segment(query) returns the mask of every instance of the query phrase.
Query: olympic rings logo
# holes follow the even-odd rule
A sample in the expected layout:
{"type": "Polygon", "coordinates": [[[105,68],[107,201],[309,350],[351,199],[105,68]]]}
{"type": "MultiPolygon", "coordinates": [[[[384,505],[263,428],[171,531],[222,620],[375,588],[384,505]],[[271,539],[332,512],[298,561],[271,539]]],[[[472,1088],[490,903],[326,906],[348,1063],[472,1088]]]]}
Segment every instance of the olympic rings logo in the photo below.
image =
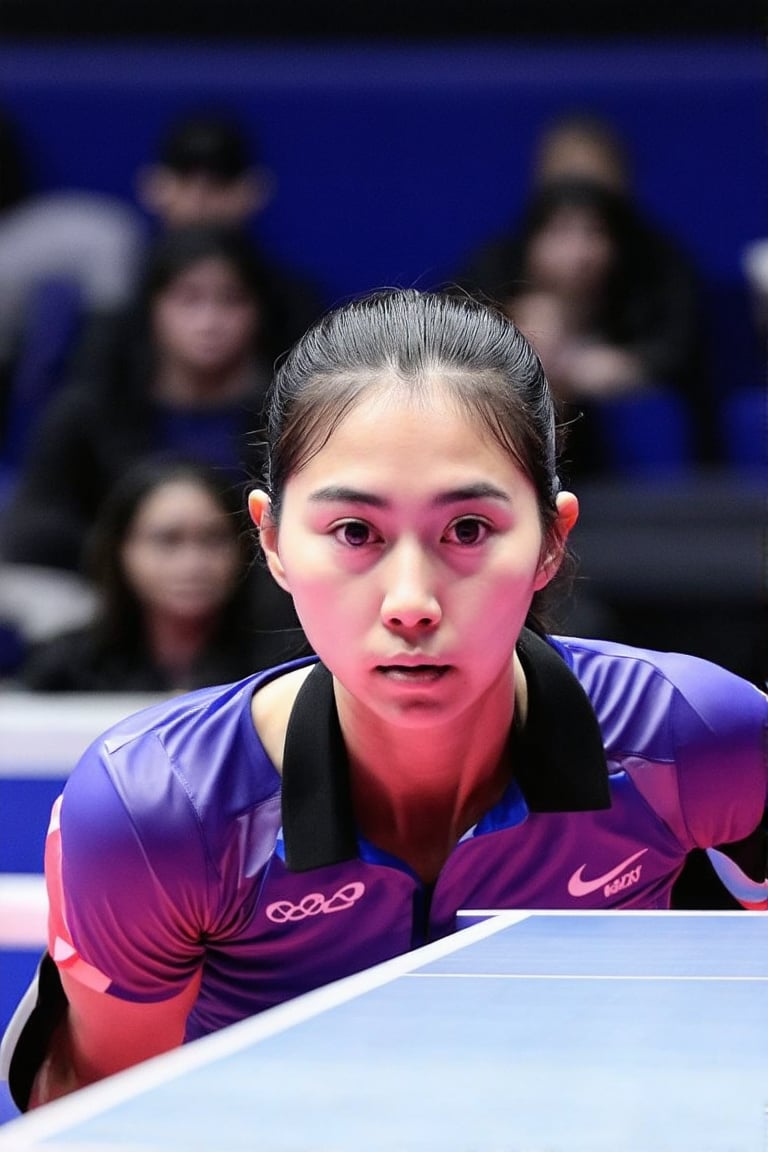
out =
{"type": "Polygon", "coordinates": [[[320,914],[328,914],[345,910],[353,906],[365,891],[365,885],[361,882],[351,882],[337,890],[332,896],[326,898],[323,893],[315,892],[307,894],[297,905],[285,899],[273,902],[266,909],[266,917],[275,923],[283,923],[299,921],[320,914]]]}

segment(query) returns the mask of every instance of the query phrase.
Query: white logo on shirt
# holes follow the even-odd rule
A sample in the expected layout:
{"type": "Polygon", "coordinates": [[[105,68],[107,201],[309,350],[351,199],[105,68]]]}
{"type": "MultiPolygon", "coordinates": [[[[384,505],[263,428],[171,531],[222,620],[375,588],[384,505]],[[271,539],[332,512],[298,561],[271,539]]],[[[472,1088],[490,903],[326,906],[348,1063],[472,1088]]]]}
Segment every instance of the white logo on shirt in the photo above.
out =
{"type": "Polygon", "coordinates": [[[638,866],[630,871],[626,871],[632,863],[647,852],[647,847],[633,854],[612,869],[593,880],[583,880],[582,875],[587,865],[583,865],[573,873],[568,882],[568,893],[575,898],[584,898],[604,886],[606,896],[612,895],[626,887],[636,883],[639,878],[642,866],[638,866]]]}
{"type": "Polygon", "coordinates": [[[266,915],[272,922],[279,923],[299,921],[320,914],[328,914],[350,909],[365,892],[365,885],[361,882],[352,882],[339,889],[327,899],[323,893],[313,892],[306,895],[296,904],[286,900],[275,901],[266,908],[266,915]]]}

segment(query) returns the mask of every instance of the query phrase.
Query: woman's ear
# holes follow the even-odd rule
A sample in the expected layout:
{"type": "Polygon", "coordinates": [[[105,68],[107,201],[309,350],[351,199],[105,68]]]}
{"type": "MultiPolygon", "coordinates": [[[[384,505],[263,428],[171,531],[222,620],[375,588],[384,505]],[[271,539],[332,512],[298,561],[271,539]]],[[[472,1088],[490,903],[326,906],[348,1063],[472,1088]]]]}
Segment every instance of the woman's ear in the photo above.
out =
{"type": "Polygon", "coordinates": [[[284,568],[279,556],[278,543],[278,528],[271,512],[271,501],[267,493],[262,490],[257,489],[249,492],[248,503],[248,508],[250,516],[259,533],[259,539],[261,548],[272,576],[283,589],[290,592],[284,568]]]}
{"type": "Polygon", "coordinates": [[[579,505],[578,500],[574,493],[567,491],[562,491],[556,496],[557,518],[555,527],[558,535],[564,545],[578,520],[579,514],[579,505]]]}
{"type": "Polygon", "coordinates": [[[562,491],[556,497],[557,516],[550,532],[537,577],[535,587],[538,592],[553,579],[560,567],[569,535],[578,520],[579,506],[577,497],[572,492],[562,491]]]}

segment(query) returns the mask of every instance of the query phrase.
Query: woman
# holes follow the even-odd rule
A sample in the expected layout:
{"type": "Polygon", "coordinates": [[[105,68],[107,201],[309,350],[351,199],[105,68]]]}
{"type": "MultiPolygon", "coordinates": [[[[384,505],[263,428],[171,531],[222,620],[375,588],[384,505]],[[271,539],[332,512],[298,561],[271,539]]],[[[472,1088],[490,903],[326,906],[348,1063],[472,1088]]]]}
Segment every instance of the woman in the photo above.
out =
{"type": "Polygon", "coordinates": [[[82,562],[83,547],[103,493],[139,458],[170,452],[181,452],[215,467],[232,482],[243,484],[250,470],[258,467],[257,449],[248,447],[247,435],[260,421],[269,368],[276,351],[271,342],[270,299],[264,272],[245,235],[228,227],[198,226],[166,234],[158,240],[148,262],[139,304],[118,332],[111,333],[99,356],[92,356],[91,371],[55,395],[36,432],[4,525],[2,551],[9,562],[78,570],[82,562]]]}
{"type": "Polygon", "coordinates": [[[24,686],[37,692],[177,692],[238,679],[274,660],[273,637],[263,636],[264,651],[249,621],[253,616],[247,576],[248,559],[244,545],[239,497],[213,470],[192,460],[158,458],[142,461],[121,478],[105,500],[94,529],[89,568],[100,606],[93,623],[49,640],[32,651],[20,677],[24,686]]]}
{"type": "Polygon", "coordinates": [[[310,330],[277,370],[268,414],[269,468],[264,486],[249,501],[271,573],[290,594],[319,662],[311,658],[158,706],[116,727],[81,759],[54,811],[47,847],[51,954],[41,972],[41,1004],[15,1044],[25,1011],[12,1024],[4,1047],[17,1103],[34,1105],[454,930],[457,909],[477,907],[656,908],[668,906],[673,882],[693,848],[740,840],[759,825],[766,802],[766,770],[761,747],[767,700],[755,687],[706,662],[590,641],[555,639],[537,632],[541,597],[559,570],[578,511],[576,496],[558,488],[553,407],[540,363],[523,337],[505,317],[469,300],[409,291],[386,293],[344,307],[310,330]]]}
{"type": "MultiPolygon", "coordinates": [[[[572,476],[622,471],[631,453],[643,453],[630,439],[622,456],[622,410],[639,421],[646,406],[651,424],[662,413],[657,435],[665,435],[664,421],[674,421],[681,431],[668,450],[668,465],[688,466],[693,460],[708,460],[713,448],[712,397],[707,377],[700,307],[688,281],[658,274],[658,254],[628,197],[595,181],[571,177],[548,181],[534,192],[514,233],[498,244],[464,276],[464,282],[499,302],[536,347],[565,417],[577,418],[569,446],[572,476]]],[[[650,446],[649,466],[661,463],[661,450],[650,446]]]]}

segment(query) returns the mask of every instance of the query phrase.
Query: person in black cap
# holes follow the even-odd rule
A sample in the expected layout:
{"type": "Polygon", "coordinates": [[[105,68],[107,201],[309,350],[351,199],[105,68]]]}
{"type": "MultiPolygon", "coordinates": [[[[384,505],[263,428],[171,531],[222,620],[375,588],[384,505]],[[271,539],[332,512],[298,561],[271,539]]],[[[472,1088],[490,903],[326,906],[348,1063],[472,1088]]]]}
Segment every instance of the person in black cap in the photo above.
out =
{"type": "MultiPolygon", "coordinates": [[[[266,255],[256,234],[255,222],[275,191],[272,174],[254,158],[258,151],[250,131],[231,112],[214,109],[202,109],[185,112],[171,123],[158,145],[157,158],[137,173],[137,197],[154,222],[155,241],[165,233],[197,226],[220,226],[244,231],[245,245],[257,255],[270,305],[270,330],[262,335],[274,357],[290,347],[323,312],[326,306],[322,289],[310,279],[266,255]]],[[[100,316],[83,332],[68,375],[74,381],[97,380],[109,371],[109,366],[131,356],[126,344],[135,314],[140,308],[140,276],[135,298],[128,306],[100,316]]]]}
{"type": "MultiPolygon", "coordinates": [[[[254,225],[274,195],[275,177],[258,159],[258,145],[249,129],[227,110],[205,108],[189,110],[172,121],[160,141],[156,161],[138,171],[137,197],[161,230],[200,224],[222,224],[247,229],[252,242],[256,240],[254,225]]],[[[269,273],[271,293],[275,301],[276,344],[287,349],[326,308],[321,289],[304,276],[265,256],[262,250],[260,255],[269,273]]]]}
{"type": "Polygon", "coordinates": [[[137,180],[137,192],[140,203],[164,227],[176,227],[199,223],[221,223],[244,226],[264,209],[271,199],[274,187],[273,175],[261,164],[254,162],[245,132],[233,118],[220,112],[204,112],[188,114],[173,122],[162,140],[156,161],[140,170],[137,180]]]}

